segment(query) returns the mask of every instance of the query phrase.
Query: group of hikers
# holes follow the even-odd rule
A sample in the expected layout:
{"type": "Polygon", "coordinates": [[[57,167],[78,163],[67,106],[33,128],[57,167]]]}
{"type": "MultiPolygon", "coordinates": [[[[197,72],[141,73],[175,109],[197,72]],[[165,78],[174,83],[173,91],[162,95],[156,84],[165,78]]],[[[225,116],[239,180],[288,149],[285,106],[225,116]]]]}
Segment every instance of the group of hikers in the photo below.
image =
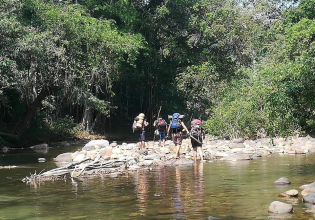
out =
{"type": "MultiPolygon", "coordinates": [[[[160,147],[165,145],[165,140],[169,137],[171,132],[172,136],[172,140],[175,145],[176,149],[176,159],[180,158],[180,150],[182,142],[183,136],[183,132],[187,132],[187,135],[191,137],[191,142],[193,150],[194,161],[197,161],[197,153],[199,153],[200,159],[203,162],[202,142],[205,137],[205,132],[201,125],[202,125],[201,120],[197,119],[193,119],[191,122],[191,127],[190,132],[182,120],[184,116],[177,113],[172,114],[174,115],[169,115],[167,119],[171,119],[169,125],[163,118],[159,117],[154,121],[153,126],[156,128],[155,135],[158,135],[159,139],[159,145],[160,147]]],[[[141,113],[134,119],[133,128],[134,131],[138,131],[139,141],[139,149],[145,149],[145,128],[150,124],[146,121],[144,113],[141,113]]]]}

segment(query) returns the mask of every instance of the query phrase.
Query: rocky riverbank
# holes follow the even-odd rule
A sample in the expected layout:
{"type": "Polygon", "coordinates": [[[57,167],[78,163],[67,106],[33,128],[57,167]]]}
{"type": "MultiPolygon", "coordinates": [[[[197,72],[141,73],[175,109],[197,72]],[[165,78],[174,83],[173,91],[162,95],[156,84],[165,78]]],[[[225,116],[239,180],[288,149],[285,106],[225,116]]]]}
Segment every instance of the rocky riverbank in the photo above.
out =
{"type": "MultiPolygon", "coordinates": [[[[252,140],[236,139],[232,141],[227,140],[213,139],[207,137],[202,147],[205,160],[236,161],[239,160],[250,160],[259,157],[267,156],[273,154],[289,154],[293,155],[298,154],[305,154],[315,152],[315,138],[310,137],[291,138],[265,139],[252,140]]],[[[111,143],[106,140],[93,140],[88,143],[79,151],[66,153],[58,156],[55,160],[57,162],[77,162],[89,158],[93,160],[98,156],[105,161],[109,160],[134,161],[129,164],[140,166],[138,167],[152,165],[153,163],[161,165],[165,164],[167,161],[175,158],[176,148],[172,141],[167,140],[164,147],[159,147],[157,142],[150,141],[146,143],[146,150],[139,150],[137,143],[126,143],[118,144],[115,141],[111,143]]],[[[193,160],[193,154],[190,139],[184,139],[180,150],[181,158],[189,160],[193,160]]]]}

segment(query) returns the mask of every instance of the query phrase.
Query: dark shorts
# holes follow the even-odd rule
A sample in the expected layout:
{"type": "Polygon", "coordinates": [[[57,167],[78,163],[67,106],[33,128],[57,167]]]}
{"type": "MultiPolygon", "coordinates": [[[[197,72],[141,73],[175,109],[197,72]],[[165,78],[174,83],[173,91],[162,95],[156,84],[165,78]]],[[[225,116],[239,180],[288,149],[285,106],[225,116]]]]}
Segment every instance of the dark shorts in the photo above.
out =
{"type": "Polygon", "coordinates": [[[179,133],[173,133],[172,135],[173,143],[176,145],[181,145],[182,141],[182,132],[177,132],[179,133]]]}
{"type": "Polygon", "coordinates": [[[164,130],[159,130],[159,140],[164,140],[165,138],[166,131],[164,130]]]}
{"type": "Polygon", "coordinates": [[[144,130],[140,130],[139,133],[139,141],[145,141],[145,131],[144,130]]]}
{"type": "Polygon", "coordinates": [[[192,136],[195,138],[191,138],[191,143],[193,148],[197,147],[201,147],[202,145],[202,137],[200,136],[192,136]],[[199,140],[199,142],[195,140],[195,139],[199,140]]]}

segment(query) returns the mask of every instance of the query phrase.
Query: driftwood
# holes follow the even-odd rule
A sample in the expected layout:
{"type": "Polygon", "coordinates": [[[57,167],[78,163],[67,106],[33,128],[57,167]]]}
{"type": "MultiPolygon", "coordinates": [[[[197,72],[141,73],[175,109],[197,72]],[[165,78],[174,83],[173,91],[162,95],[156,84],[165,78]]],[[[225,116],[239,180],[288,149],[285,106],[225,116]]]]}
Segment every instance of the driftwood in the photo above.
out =
{"type": "Polygon", "coordinates": [[[77,178],[81,177],[84,173],[89,173],[87,172],[93,170],[97,171],[94,173],[102,173],[99,171],[103,171],[106,169],[107,172],[112,172],[117,171],[117,168],[119,168],[123,165],[126,165],[126,161],[117,160],[101,161],[100,158],[96,158],[93,161],[89,158],[78,162],[74,162],[70,163],[65,166],[58,168],[53,169],[45,172],[42,171],[38,174],[35,173],[30,175],[29,177],[25,177],[22,181],[28,183],[34,183],[49,180],[56,180],[65,179],[67,174],[70,174],[71,179],[72,178],[77,178]]]}

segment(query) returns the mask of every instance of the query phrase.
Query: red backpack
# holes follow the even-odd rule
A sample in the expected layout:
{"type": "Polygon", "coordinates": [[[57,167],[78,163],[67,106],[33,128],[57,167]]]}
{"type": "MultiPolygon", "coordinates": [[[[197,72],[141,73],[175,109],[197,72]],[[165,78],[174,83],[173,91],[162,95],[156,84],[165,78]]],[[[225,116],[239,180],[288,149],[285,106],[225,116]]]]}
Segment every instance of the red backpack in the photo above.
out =
{"type": "Polygon", "coordinates": [[[202,122],[198,119],[194,119],[191,123],[191,135],[196,136],[200,136],[201,134],[201,128],[202,122]]]}
{"type": "Polygon", "coordinates": [[[166,122],[164,119],[159,119],[157,125],[159,130],[165,130],[166,128],[167,123],[166,122]]]}

